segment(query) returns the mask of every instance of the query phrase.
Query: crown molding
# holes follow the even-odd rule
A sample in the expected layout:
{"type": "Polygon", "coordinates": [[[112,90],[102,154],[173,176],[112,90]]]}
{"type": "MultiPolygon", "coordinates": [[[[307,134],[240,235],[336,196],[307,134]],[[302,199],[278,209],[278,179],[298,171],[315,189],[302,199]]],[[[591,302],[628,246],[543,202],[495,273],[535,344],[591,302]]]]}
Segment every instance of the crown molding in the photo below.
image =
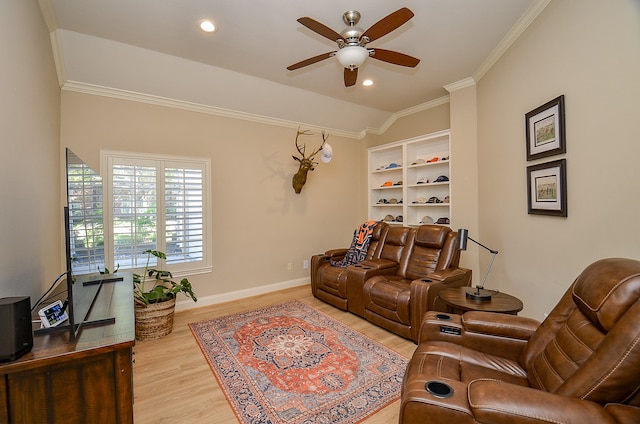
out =
{"type": "Polygon", "coordinates": [[[259,123],[290,128],[295,128],[304,127],[314,131],[325,131],[333,135],[347,138],[362,139],[366,133],[363,132],[351,132],[337,129],[327,128],[322,128],[315,125],[297,122],[227,109],[179,100],[158,96],[90,84],[72,81],[66,81],[61,87],[63,91],[67,91],[106,97],[155,105],[214,115],[228,118],[244,120],[259,123]]]}
{"type": "Polygon", "coordinates": [[[62,88],[65,83],[66,79],[66,73],[64,63],[64,59],[61,40],[60,37],[60,32],[56,30],[57,31],[50,32],[50,39],[52,48],[52,52],[58,80],[58,85],[62,88]]]}
{"type": "Polygon", "coordinates": [[[552,0],[535,0],[527,10],[514,25],[511,29],[475,72],[473,78],[477,83],[495,64],[522,34],[537,17],[546,7],[552,0]]]}
{"type": "Polygon", "coordinates": [[[40,10],[48,29],[50,33],[55,31],[58,27],[57,19],[55,15],[53,7],[50,0],[38,0],[40,10]]]}
{"type": "Polygon", "coordinates": [[[469,77],[462,80],[443,86],[449,93],[465,88],[476,85],[476,82],[474,78],[470,77],[469,77]]]}
{"type": "Polygon", "coordinates": [[[384,133],[397,119],[449,103],[449,95],[394,113],[380,128],[368,128],[360,132],[353,132],[329,128],[322,128],[314,125],[232,110],[206,105],[125,90],[72,81],[68,81],[61,84],[62,90],[143,103],[214,115],[224,117],[243,120],[270,125],[292,128],[304,127],[314,131],[325,131],[336,136],[355,139],[363,139],[367,133],[379,135],[384,133]]]}
{"type": "Polygon", "coordinates": [[[442,105],[450,102],[449,94],[441,97],[403,110],[395,113],[379,128],[367,128],[366,132],[372,134],[376,135],[380,135],[387,131],[392,124],[398,119],[407,116],[442,105]]]}

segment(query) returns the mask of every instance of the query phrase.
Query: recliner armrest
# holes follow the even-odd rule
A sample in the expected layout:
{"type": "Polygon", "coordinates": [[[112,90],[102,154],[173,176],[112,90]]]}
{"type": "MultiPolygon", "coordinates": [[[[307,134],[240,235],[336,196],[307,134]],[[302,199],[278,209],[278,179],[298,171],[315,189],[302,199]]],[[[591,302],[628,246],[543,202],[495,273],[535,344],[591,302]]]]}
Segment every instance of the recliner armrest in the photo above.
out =
{"type": "Polygon", "coordinates": [[[329,257],[332,260],[338,260],[342,259],[345,255],[347,253],[348,249],[344,248],[340,248],[336,249],[326,250],[325,255],[329,257]]]}
{"type": "Polygon", "coordinates": [[[463,279],[468,278],[469,282],[471,281],[471,271],[467,269],[461,268],[449,268],[433,272],[428,275],[428,278],[434,280],[445,283],[449,283],[463,279]]]}
{"type": "MultiPolygon", "coordinates": [[[[360,266],[374,269],[379,270],[388,270],[393,268],[397,269],[399,263],[385,259],[379,258],[377,259],[365,260],[359,263],[360,266]]],[[[395,269],[393,272],[395,273],[395,269]]]]}
{"type": "Polygon", "coordinates": [[[616,423],[602,406],[590,401],[558,395],[552,393],[489,379],[478,379],[468,384],[468,397],[470,408],[476,422],[489,423],[552,423],[567,423],[572,422],[595,423],[616,423]]]}
{"type": "Polygon", "coordinates": [[[523,340],[529,340],[541,323],[534,319],[510,315],[479,311],[469,311],[462,315],[462,324],[466,331],[523,340]]]}
{"type": "Polygon", "coordinates": [[[512,315],[477,311],[471,311],[461,315],[432,311],[428,311],[424,315],[418,336],[418,343],[435,340],[449,342],[464,346],[488,354],[495,355],[516,361],[518,360],[529,339],[539,324],[536,320],[512,315]],[[443,320],[443,315],[449,318],[443,320]]]}

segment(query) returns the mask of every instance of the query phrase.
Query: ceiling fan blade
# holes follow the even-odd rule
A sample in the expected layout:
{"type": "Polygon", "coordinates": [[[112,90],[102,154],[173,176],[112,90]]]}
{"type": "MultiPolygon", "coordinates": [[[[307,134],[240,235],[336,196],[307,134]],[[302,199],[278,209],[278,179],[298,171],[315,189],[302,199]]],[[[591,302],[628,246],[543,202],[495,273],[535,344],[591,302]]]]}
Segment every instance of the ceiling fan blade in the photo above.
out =
{"type": "Polygon", "coordinates": [[[414,67],[418,65],[420,61],[420,59],[401,53],[394,51],[382,49],[374,48],[371,56],[372,58],[397,65],[409,67],[414,67]]]}
{"type": "Polygon", "coordinates": [[[357,78],[358,72],[358,68],[351,70],[345,67],[344,72],[344,79],[345,87],[349,87],[355,85],[357,78]]]}
{"type": "Polygon", "coordinates": [[[326,38],[330,40],[335,42],[338,40],[343,38],[339,33],[319,22],[309,17],[300,17],[297,21],[309,29],[326,38]]]}
{"type": "Polygon", "coordinates": [[[361,35],[368,37],[369,41],[373,41],[387,34],[401,26],[413,17],[414,13],[406,7],[404,7],[383,18],[368,29],[361,35]]]}
{"type": "Polygon", "coordinates": [[[304,60],[291,65],[286,68],[291,71],[292,71],[315,63],[331,57],[335,52],[327,52],[329,53],[324,53],[304,60]]]}

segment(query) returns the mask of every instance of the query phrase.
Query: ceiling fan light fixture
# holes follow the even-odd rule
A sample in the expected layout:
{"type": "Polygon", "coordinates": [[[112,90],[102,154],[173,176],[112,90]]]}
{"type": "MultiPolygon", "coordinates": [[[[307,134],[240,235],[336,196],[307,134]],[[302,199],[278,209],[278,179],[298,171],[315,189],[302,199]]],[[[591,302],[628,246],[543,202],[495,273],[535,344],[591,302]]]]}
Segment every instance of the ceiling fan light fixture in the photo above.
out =
{"type": "Polygon", "coordinates": [[[339,63],[345,68],[353,70],[361,66],[369,55],[369,51],[365,47],[359,46],[346,46],[336,51],[336,57],[339,63]]]}

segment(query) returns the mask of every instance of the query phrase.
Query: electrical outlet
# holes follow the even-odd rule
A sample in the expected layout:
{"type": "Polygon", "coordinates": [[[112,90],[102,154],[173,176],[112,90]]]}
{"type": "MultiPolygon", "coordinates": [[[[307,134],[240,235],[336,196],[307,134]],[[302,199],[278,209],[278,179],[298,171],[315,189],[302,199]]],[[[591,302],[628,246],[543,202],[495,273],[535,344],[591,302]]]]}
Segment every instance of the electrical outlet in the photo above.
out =
{"type": "Polygon", "coordinates": [[[303,269],[308,269],[309,267],[309,260],[304,260],[303,263],[303,269]]]}
{"type": "Polygon", "coordinates": [[[287,270],[291,271],[292,269],[292,263],[288,263],[287,266],[287,270]]]}

